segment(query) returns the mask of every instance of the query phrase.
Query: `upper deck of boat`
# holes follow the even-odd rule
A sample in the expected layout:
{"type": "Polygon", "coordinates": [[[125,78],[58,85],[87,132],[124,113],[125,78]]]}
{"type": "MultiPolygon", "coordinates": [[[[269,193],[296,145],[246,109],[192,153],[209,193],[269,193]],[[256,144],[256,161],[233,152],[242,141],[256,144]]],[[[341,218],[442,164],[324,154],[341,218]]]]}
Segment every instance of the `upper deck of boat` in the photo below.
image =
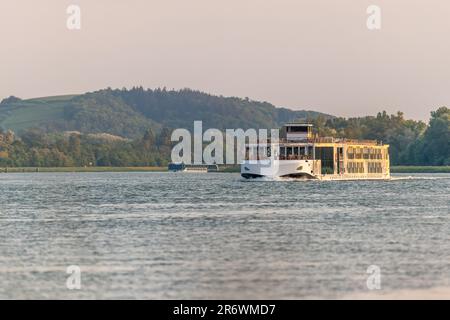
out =
{"type": "Polygon", "coordinates": [[[301,147],[305,146],[324,147],[337,147],[339,146],[371,148],[388,147],[380,141],[374,140],[367,140],[353,139],[338,137],[320,137],[317,132],[315,135],[313,132],[313,124],[302,122],[292,122],[284,125],[280,131],[280,135],[272,140],[268,139],[253,141],[247,144],[247,146],[252,147],[258,146],[261,147],[277,144],[281,147],[285,146],[288,147],[301,147]]]}
{"type": "Polygon", "coordinates": [[[328,145],[332,144],[341,145],[352,145],[375,146],[385,146],[382,142],[375,140],[369,140],[349,139],[345,138],[325,137],[316,137],[312,138],[308,138],[299,140],[295,140],[283,138],[271,140],[271,139],[264,140],[260,140],[256,143],[250,143],[247,145],[263,145],[276,144],[293,146],[314,145],[328,145]]]}

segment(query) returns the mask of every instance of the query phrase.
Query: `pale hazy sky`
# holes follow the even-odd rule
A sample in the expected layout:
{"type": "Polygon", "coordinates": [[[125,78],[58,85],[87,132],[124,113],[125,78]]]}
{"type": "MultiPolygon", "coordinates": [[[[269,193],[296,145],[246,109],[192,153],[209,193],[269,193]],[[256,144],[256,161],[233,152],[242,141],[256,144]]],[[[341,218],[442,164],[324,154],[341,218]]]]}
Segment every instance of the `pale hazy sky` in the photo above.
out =
{"type": "Polygon", "coordinates": [[[0,0],[0,97],[15,95],[24,98],[91,91],[107,87],[119,88],[140,85],[146,87],[191,88],[222,95],[246,97],[296,109],[306,108],[344,116],[373,114],[383,108],[390,112],[403,110],[408,118],[428,119],[430,111],[442,105],[450,106],[450,1],[444,0],[241,0],[0,0]],[[382,7],[382,30],[371,31],[366,28],[367,8],[371,3],[382,7]],[[81,6],[81,31],[71,31],[66,28],[67,8],[71,3],[81,6]]]}

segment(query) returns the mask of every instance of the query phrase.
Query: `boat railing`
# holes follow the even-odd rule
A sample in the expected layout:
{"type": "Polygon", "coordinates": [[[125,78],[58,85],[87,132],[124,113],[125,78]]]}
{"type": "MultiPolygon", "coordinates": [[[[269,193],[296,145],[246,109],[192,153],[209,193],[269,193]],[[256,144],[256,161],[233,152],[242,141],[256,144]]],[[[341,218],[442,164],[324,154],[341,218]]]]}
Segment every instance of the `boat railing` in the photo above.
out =
{"type": "Polygon", "coordinates": [[[283,155],[278,156],[279,160],[313,160],[313,156],[311,155],[289,155],[285,156],[283,155]]]}
{"type": "Polygon", "coordinates": [[[310,138],[295,140],[283,138],[276,139],[272,141],[271,139],[265,139],[263,140],[259,139],[257,143],[260,144],[284,144],[307,143],[344,143],[348,144],[371,145],[383,145],[383,143],[376,140],[367,140],[351,139],[345,138],[323,137],[316,137],[314,138],[310,138]]]}
{"type": "Polygon", "coordinates": [[[313,156],[311,155],[280,155],[272,157],[264,156],[257,156],[253,155],[251,156],[247,156],[245,160],[257,161],[258,160],[271,160],[269,159],[276,160],[314,160],[313,156]]]}

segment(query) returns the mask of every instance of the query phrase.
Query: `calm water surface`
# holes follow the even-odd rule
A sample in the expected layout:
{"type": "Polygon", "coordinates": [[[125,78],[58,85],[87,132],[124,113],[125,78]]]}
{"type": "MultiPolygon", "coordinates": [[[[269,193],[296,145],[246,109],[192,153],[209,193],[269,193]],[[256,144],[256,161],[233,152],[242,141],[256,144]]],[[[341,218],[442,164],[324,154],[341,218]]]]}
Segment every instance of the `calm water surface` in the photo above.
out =
{"type": "Polygon", "coordinates": [[[398,175],[391,181],[320,182],[316,181],[242,181],[238,174],[114,173],[26,173],[22,174],[0,174],[0,298],[126,298],[190,299],[223,298],[337,298],[350,294],[368,292],[366,284],[368,266],[377,265],[381,268],[382,291],[450,286],[450,175],[398,175]],[[67,290],[66,284],[68,265],[81,266],[82,290],[67,290]]]}

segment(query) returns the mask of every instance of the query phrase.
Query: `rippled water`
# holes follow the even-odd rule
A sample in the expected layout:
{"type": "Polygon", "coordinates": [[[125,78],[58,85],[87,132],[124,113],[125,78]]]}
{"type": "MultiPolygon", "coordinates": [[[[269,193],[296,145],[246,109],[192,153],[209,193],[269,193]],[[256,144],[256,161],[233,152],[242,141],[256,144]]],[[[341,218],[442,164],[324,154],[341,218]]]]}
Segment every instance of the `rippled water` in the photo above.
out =
{"type": "Polygon", "coordinates": [[[378,265],[381,270],[381,291],[389,293],[395,290],[423,289],[450,286],[450,175],[399,175],[391,181],[344,181],[340,182],[300,181],[242,181],[238,174],[115,173],[25,173],[21,174],[0,174],[0,298],[195,298],[336,298],[368,291],[366,284],[368,265],[378,265]],[[66,267],[77,264],[81,269],[81,290],[67,290],[66,285],[66,267]]]}

